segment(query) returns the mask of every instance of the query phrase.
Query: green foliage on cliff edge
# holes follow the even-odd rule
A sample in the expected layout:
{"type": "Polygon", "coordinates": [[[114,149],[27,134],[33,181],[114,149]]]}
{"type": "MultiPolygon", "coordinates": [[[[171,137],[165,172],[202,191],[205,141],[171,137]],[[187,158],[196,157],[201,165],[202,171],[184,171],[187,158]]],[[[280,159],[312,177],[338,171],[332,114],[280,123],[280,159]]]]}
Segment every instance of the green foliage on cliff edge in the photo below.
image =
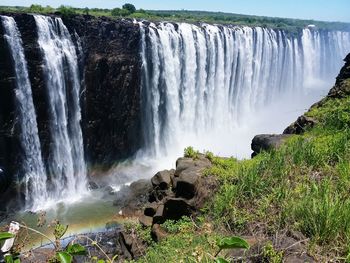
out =
{"type": "MultiPolygon", "coordinates": [[[[286,30],[294,34],[299,30],[311,24],[316,25],[319,29],[332,30],[350,31],[350,23],[334,22],[329,22],[309,20],[292,19],[271,17],[256,16],[218,12],[214,12],[178,10],[150,10],[136,9],[136,7],[131,4],[126,4],[121,7],[117,7],[111,10],[112,9],[90,8],[76,8],[70,7],[73,13],[85,15],[87,14],[98,17],[102,16],[113,17],[125,17],[139,19],[144,19],[157,22],[158,21],[181,22],[196,23],[225,24],[268,27],[270,28],[286,30]]],[[[30,7],[23,7],[19,6],[15,7],[0,6],[0,12],[15,12],[26,13],[30,12],[47,14],[59,11],[49,6],[44,7],[39,5],[33,5],[30,7]]]]}
{"type": "MultiPolygon", "coordinates": [[[[306,115],[317,120],[317,124],[302,135],[293,135],[278,149],[262,153],[250,160],[239,161],[233,158],[223,158],[211,156],[213,167],[205,171],[205,176],[215,177],[219,182],[219,188],[202,212],[202,215],[193,221],[193,226],[183,231],[172,231],[175,227],[170,228],[169,237],[163,241],[150,247],[146,255],[139,262],[178,262],[180,258],[188,262],[212,262],[210,257],[215,249],[214,239],[223,235],[262,235],[270,240],[282,232],[300,232],[306,240],[307,244],[304,249],[319,262],[338,261],[342,262],[350,260],[350,100],[350,96],[342,98],[334,98],[325,100],[320,107],[313,107],[306,115]]],[[[274,248],[271,242],[262,247],[261,256],[267,262],[281,262],[285,251],[274,248]]],[[[185,154],[196,150],[187,148],[185,154]]]]}

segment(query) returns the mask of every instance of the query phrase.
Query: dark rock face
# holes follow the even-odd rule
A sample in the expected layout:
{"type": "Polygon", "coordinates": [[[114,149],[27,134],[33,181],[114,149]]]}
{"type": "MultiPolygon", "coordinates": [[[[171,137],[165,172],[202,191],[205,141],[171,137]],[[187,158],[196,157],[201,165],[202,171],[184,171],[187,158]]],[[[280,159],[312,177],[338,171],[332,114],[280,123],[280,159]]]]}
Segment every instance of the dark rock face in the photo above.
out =
{"type": "Polygon", "coordinates": [[[80,37],[83,53],[83,71],[85,91],[82,95],[84,100],[83,111],[83,129],[85,146],[88,160],[91,164],[105,165],[107,168],[117,160],[129,157],[137,151],[141,143],[140,120],[140,89],[141,63],[139,53],[140,38],[139,27],[130,20],[114,20],[107,18],[96,18],[89,16],[76,16],[63,21],[73,36],[76,32],[80,37]]]}
{"type": "MultiPolygon", "coordinates": [[[[141,64],[139,52],[140,39],[139,26],[130,20],[115,20],[107,18],[95,18],[91,16],[74,16],[63,20],[69,30],[73,40],[76,44],[79,60],[82,85],[81,98],[82,120],[81,124],[82,128],[86,159],[90,166],[98,165],[106,170],[117,161],[132,156],[140,147],[142,143],[140,112],[140,88],[141,64]],[[78,45],[80,39],[81,49],[78,45]]],[[[15,79],[15,74],[9,50],[3,36],[3,29],[0,22],[0,170],[0,193],[4,193],[18,173],[21,155],[21,151],[19,139],[19,126],[16,122],[15,79]]],[[[34,104],[37,116],[38,129],[44,163],[48,164],[51,142],[49,124],[47,89],[43,72],[43,57],[37,42],[37,29],[33,15],[23,14],[2,13],[2,14],[14,17],[22,37],[24,51],[27,63],[32,90],[34,104]]]]}
{"type": "Polygon", "coordinates": [[[15,81],[15,74],[11,66],[12,63],[7,44],[5,41],[3,29],[4,28],[0,27],[0,169],[2,170],[0,173],[0,193],[3,193],[8,187],[11,181],[10,176],[14,171],[16,154],[15,156],[17,140],[13,130],[15,122],[15,101],[14,97],[15,81]]]}

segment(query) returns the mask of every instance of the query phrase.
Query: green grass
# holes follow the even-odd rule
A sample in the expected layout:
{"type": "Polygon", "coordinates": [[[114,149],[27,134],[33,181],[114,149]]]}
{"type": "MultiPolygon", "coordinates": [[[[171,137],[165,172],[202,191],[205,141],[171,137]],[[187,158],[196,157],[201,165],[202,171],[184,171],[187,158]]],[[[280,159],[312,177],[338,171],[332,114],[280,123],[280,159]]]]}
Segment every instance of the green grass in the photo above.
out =
{"type": "MultiPolygon", "coordinates": [[[[322,261],[333,259],[344,261],[350,258],[350,124],[349,118],[350,102],[349,98],[326,100],[321,107],[314,107],[306,115],[317,120],[316,126],[308,130],[302,135],[291,136],[279,149],[261,153],[251,160],[240,161],[233,158],[221,158],[208,155],[214,164],[211,168],[205,171],[205,176],[213,176],[219,180],[220,188],[203,210],[200,224],[212,224],[212,230],[208,233],[191,226],[191,221],[182,220],[178,223],[185,226],[183,231],[173,222],[166,222],[165,227],[170,234],[168,238],[160,243],[152,245],[141,262],[193,262],[198,261],[197,255],[201,255],[202,262],[209,262],[215,250],[213,238],[224,235],[251,235],[252,226],[259,226],[259,233],[271,237],[282,231],[290,230],[299,231],[309,239],[309,253],[322,261]]],[[[282,262],[282,252],[274,249],[272,245],[267,244],[261,251],[261,257],[270,262],[282,262]]],[[[187,152],[197,152],[192,148],[187,148],[187,152]]]]}

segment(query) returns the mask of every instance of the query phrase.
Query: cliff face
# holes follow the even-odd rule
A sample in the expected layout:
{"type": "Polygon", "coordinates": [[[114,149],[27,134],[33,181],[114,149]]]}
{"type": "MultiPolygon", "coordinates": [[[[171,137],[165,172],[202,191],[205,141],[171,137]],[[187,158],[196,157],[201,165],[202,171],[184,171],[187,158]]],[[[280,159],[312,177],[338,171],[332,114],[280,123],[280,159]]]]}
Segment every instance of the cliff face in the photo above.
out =
{"type": "Polygon", "coordinates": [[[75,31],[80,37],[82,48],[83,77],[85,84],[85,90],[82,94],[83,98],[83,130],[88,161],[95,163],[109,166],[118,159],[130,157],[140,147],[140,89],[141,63],[139,55],[140,35],[138,26],[128,20],[114,20],[106,18],[97,19],[90,16],[77,16],[63,21],[74,36],[75,31]]]}
{"type": "MultiPolygon", "coordinates": [[[[132,156],[140,147],[141,142],[140,119],[140,89],[141,63],[139,53],[140,36],[138,26],[129,20],[114,20],[106,18],[96,18],[89,16],[76,16],[63,19],[77,47],[81,72],[82,90],[80,95],[82,114],[82,128],[86,159],[89,166],[98,165],[108,169],[115,161],[132,156]]],[[[0,22],[0,169],[0,193],[4,192],[15,177],[21,162],[19,137],[20,127],[16,121],[15,74],[8,47],[5,41],[3,28],[0,22]]],[[[49,157],[51,140],[49,130],[48,100],[43,69],[43,56],[37,42],[38,37],[36,24],[33,16],[25,14],[0,14],[14,17],[21,35],[32,89],[34,105],[36,110],[39,135],[43,158],[46,165],[49,157]]]]}
{"type": "MultiPolygon", "coordinates": [[[[139,43],[140,39],[138,25],[133,24],[131,20],[113,20],[106,18],[97,19],[90,16],[76,16],[71,18],[64,19],[64,23],[70,31],[73,39],[80,37],[81,51],[79,55],[81,72],[82,86],[81,99],[83,119],[82,123],[87,157],[88,161],[92,164],[96,163],[110,165],[113,161],[128,157],[138,149],[140,143],[138,134],[140,123],[139,113],[140,109],[139,100],[140,75],[141,63],[139,57],[139,43]]],[[[42,70],[43,60],[37,41],[37,34],[34,16],[23,14],[6,14],[13,16],[21,33],[24,47],[37,115],[40,137],[45,159],[48,153],[50,141],[48,131],[47,101],[45,89],[45,81],[42,70]]],[[[2,125],[1,134],[10,134],[3,129],[8,129],[13,121],[13,115],[15,110],[14,99],[14,74],[9,52],[3,38],[2,26],[0,28],[0,75],[2,100],[0,117],[6,125],[2,125]]],[[[1,138],[1,149],[5,148],[4,135],[1,138]]],[[[8,150],[2,150],[0,156],[4,155],[8,156],[8,150]]]]}

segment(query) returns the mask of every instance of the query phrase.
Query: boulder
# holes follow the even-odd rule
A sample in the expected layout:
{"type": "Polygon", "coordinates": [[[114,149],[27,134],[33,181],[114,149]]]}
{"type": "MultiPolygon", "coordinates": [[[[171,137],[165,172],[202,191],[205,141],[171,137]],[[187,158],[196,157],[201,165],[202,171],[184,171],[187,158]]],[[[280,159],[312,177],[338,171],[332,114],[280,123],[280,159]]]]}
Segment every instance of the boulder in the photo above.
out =
{"type": "Polygon", "coordinates": [[[201,156],[200,154],[198,159],[194,159],[185,157],[177,159],[176,164],[175,176],[179,176],[181,172],[182,172],[188,169],[195,169],[199,171],[202,171],[212,165],[210,161],[202,155],[201,156]]]}
{"type": "Polygon", "coordinates": [[[144,215],[152,217],[156,214],[157,209],[159,205],[160,204],[158,204],[155,202],[149,204],[145,207],[144,211],[144,215]]]}
{"type": "Polygon", "coordinates": [[[139,221],[142,226],[148,227],[152,226],[153,220],[153,218],[149,216],[143,215],[142,214],[139,218],[139,221]]]}
{"type": "Polygon", "coordinates": [[[164,205],[162,204],[160,205],[159,205],[156,212],[153,217],[153,224],[157,224],[157,223],[159,224],[164,223],[166,219],[164,217],[164,205]]]}
{"type": "Polygon", "coordinates": [[[93,181],[89,181],[88,186],[89,189],[91,190],[95,190],[99,188],[98,184],[97,183],[93,181]]]}
{"type": "Polygon", "coordinates": [[[198,185],[199,179],[201,176],[201,174],[199,170],[191,168],[187,168],[187,170],[181,172],[179,176],[175,178],[174,179],[174,191],[176,195],[176,197],[182,197],[188,199],[192,199],[195,195],[197,190],[196,186],[198,185]]]}
{"type": "Polygon", "coordinates": [[[158,172],[156,175],[154,175],[151,180],[151,181],[154,188],[157,188],[161,190],[165,190],[169,188],[171,186],[172,178],[174,175],[175,171],[173,170],[166,170],[158,172]]]}
{"type": "Polygon", "coordinates": [[[284,130],[283,133],[284,134],[302,134],[306,129],[311,128],[318,122],[314,119],[303,115],[299,117],[298,118],[298,119],[284,130]]]}
{"type": "Polygon", "coordinates": [[[253,139],[251,145],[251,149],[254,151],[253,156],[263,151],[267,151],[278,148],[287,138],[291,136],[292,135],[286,134],[278,134],[280,135],[274,134],[262,134],[260,135],[256,135],[253,139]]]}
{"type": "Polygon", "coordinates": [[[193,208],[189,201],[186,200],[182,198],[168,198],[164,204],[163,217],[164,219],[169,220],[167,219],[173,220],[177,220],[181,219],[182,216],[187,216],[191,215],[193,208]]]}

